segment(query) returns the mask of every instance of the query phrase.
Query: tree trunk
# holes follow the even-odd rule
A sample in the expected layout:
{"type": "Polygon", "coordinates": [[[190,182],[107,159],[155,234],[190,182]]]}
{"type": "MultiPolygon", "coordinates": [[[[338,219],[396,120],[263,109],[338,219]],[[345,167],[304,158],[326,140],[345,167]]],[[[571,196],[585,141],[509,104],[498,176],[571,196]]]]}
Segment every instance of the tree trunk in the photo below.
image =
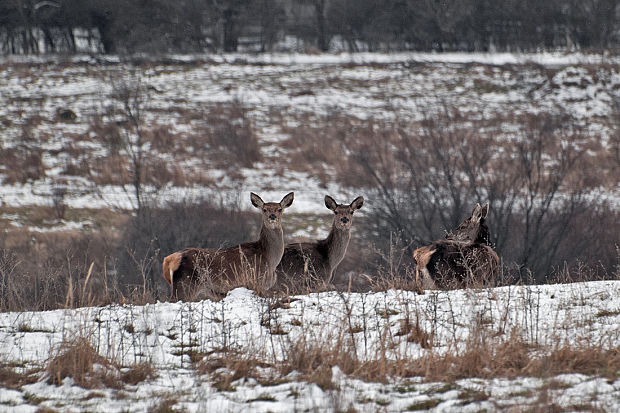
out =
{"type": "Polygon", "coordinates": [[[223,26],[224,37],[223,42],[224,52],[236,52],[238,47],[238,35],[235,21],[237,12],[233,9],[229,8],[223,11],[223,17],[224,19],[223,26]]]}

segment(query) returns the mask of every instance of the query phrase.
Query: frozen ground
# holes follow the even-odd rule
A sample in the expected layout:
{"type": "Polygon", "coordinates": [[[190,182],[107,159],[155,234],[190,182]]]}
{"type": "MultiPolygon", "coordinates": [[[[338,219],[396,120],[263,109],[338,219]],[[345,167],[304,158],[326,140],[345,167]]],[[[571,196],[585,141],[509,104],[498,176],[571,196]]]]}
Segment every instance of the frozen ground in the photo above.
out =
{"type": "Polygon", "coordinates": [[[547,378],[520,377],[512,379],[464,379],[449,383],[424,381],[422,377],[394,378],[386,383],[368,382],[344,375],[336,366],[332,370],[333,389],[325,389],[301,379],[296,371],[271,384],[241,377],[224,390],[215,386],[208,376],[199,374],[190,360],[190,354],[201,353],[214,358],[223,347],[269,361],[273,365],[285,361],[292,344],[303,338],[329,348],[345,333],[360,360],[371,360],[382,354],[395,359],[416,359],[432,351],[437,354],[462,348],[482,328],[497,339],[518,330],[525,341],[542,352],[558,344],[618,349],[620,341],[620,280],[538,286],[514,286],[483,290],[429,291],[422,295],[400,290],[363,294],[320,293],[294,297],[290,304],[280,305],[272,298],[262,298],[243,288],[233,290],[221,302],[163,303],[141,306],[124,306],[0,314],[0,359],[23,369],[45,366],[52,350],[64,341],[86,336],[100,354],[124,366],[147,361],[155,367],[157,377],[122,389],[82,389],[68,377],[60,387],[47,383],[43,372],[40,381],[13,390],[0,388],[0,411],[33,411],[45,407],[67,411],[145,411],[164,404],[189,411],[278,411],[340,411],[352,407],[358,411],[402,411],[428,408],[439,411],[519,410],[551,405],[570,410],[597,409],[610,412],[620,410],[620,380],[576,374],[568,374],[547,378]],[[423,346],[399,332],[405,320],[416,321],[431,338],[431,344],[423,346]]]}

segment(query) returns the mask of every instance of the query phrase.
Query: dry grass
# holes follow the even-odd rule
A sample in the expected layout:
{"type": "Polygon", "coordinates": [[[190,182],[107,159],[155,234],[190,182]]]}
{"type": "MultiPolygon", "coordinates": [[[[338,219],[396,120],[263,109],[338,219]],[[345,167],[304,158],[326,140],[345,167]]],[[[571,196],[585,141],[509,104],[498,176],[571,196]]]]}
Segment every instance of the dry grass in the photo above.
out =
{"type": "Polygon", "coordinates": [[[26,369],[22,367],[9,364],[4,362],[0,364],[0,386],[3,387],[13,389],[18,389],[27,384],[30,384],[38,381],[40,377],[40,369],[26,369]]]}
{"type": "Polygon", "coordinates": [[[620,349],[616,348],[606,349],[596,346],[584,348],[571,346],[562,346],[552,350],[549,354],[535,359],[527,367],[526,372],[534,376],[541,377],[549,377],[564,373],[578,373],[589,375],[603,376],[611,380],[614,380],[620,377],[620,349]]]}
{"type": "Polygon", "coordinates": [[[343,331],[343,336],[332,338],[326,337],[314,340],[303,336],[297,340],[289,343],[286,352],[283,363],[277,367],[282,375],[286,375],[294,371],[302,373],[302,378],[309,382],[315,383],[324,390],[332,390],[338,387],[333,381],[332,374],[332,367],[337,366],[345,373],[350,374],[354,372],[360,365],[354,352],[343,331]]]}
{"type": "Polygon", "coordinates": [[[131,385],[135,385],[144,381],[152,379],[157,376],[156,372],[152,364],[148,362],[143,362],[127,367],[129,368],[123,369],[121,376],[121,381],[126,384],[131,385]]]}
{"type": "MultiPolygon", "coordinates": [[[[367,381],[387,383],[395,377],[422,377],[429,382],[451,382],[466,378],[497,378],[536,377],[545,379],[565,373],[579,373],[592,376],[602,376],[615,381],[620,375],[620,352],[616,349],[606,349],[595,346],[576,347],[562,346],[551,349],[531,346],[516,329],[510,335],[497,338],[482,329],[459,351],[438,352],[428,345],[429,352],[424,356],[417,358],[402,357],[389,352],[389,340],[380,352],[370,359],[360,360],[345,337],[331,339],[325,338],[319,339],[302,336],[286,345],[284,359],[276,362],[267,357],[252,358],[247,354],[259,354],[255,351],[226,352],[216,357],[208,356],[199,363],[198,371],[203,374],[209,374],[219,390],[234,390],[233,382],[241,378],[254,378],[263,383],[284,380],[291,372],[297,372],[302,380],[317,384],[326,391],[339,388],[332,378],[332,368],[337,365],[346,375],[367,381]]],[[[401,325],[401,335],[408,334],[422,346],[433,342],[428,334],[418,327],[401,325]]],[[[468,395],[467,399],[489,397],[485,394],[468,395]]]]}
{"type": "Polygon", "coordinates": [[[258,370],[270,365],[260,360],[249,353],[230,350],[222,353],[210,353],[196,364],[197,373],[209,376],[215,388],[221,391],[228,391],[235,390],[231,383],[241,378],[253,378],[260,382],[265,382],[265,373],[258,370]]]}
{"type": "Polygon", "coordinates": [[[105,387],[114,388],[120,388],[121,384],[118,367],[111,361],[98,354],[87,337],[79,337],[62,342],[57,348],[53,350],[46,369],[49,384],[61,385],[63,381],[66,377],[71,377],[77,385],[86,388],[101,388],[105,387]]]}
{"type": "Polygon", "coordinates": [[[2,166],[0,170],[4,174],[3,184],[13,184],[30,182],[44,178],[46,174],[46,167],[43,161],[43,151],[21,145],[16,147],[0,149],[0,158],[2,166]]]}

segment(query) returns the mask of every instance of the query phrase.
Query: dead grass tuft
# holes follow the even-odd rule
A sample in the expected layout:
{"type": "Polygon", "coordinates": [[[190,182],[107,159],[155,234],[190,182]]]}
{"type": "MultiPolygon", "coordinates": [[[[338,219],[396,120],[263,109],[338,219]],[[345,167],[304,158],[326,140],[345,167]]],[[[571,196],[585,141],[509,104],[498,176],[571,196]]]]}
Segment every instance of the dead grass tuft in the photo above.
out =
{"type": "Polygon", "coordinates": [[[176,397],[169,396],[159,401],[156,401],[153,405],[148,408],[148,413],[175,413],[180,412],[185,410],[174,408],[174,405],[179,401],[176,397]]]}
{"type": "Polygon", "coordinates": [[[208,355],[196,364],[196,368],[199,374],[208,375],[211,379],[214,387],[220,391],[232,391],[235,389],[231,383],[242,378],[253,378],[260,382],[265,379],[264,374],[258,369],[269,367],[269,365],[252,356],[248,353],[233,351],[228,351],[224,353],[212,353],[208,355]]]}
{"type": "Polygon", "coordinates": [[[64,340],[53,352],[47,366],[48,383],[57,385],[61,385],[63,381],[66,377],[71,377],[77,385],[86,388],[99,388],[103,387],[120,388],[119,372],[118,368],[113,362],[98,354],[87,337],[78,337],[72,340],[64,340]]]}
{"type": "Polygon", "coordinates": [[[18,145],[20,146],[4,149],[0,149],[0,164],[3,166],[0,169],[4,176],[3,183],[9,185],[19,183],[23,184],[28,182],[35,181],[46,176],[46,167],[43,161],[43,151],[37,148],[33,148],[25,145],[18,145]]]}
{"type": "Polygon", "coordinates": [[[600,347],[577,348],[570,346],[562,346],[550,352],[549,354],[536,359],[524,370],[529,374],[540,377],[549,377],[565,373],[579,373],[587,375],[593,375],[602,376],[611,379],[617,379],[620,375],[620,349],[616,348],[610,349],[604,349],[600,347]]]}
{"type": "Polygon", "coordinates": [[[39,380],[39,374],[40,370],[36,369],[31,369],[27,370],[18,366],[14,366],[3,362],[0,366],[0,386],[5,388],[18,389],[24,385],[33,383],[39,380]]]}
{"type": "Polygon", "coordinates": [[[156,377],[156,373],[154,368],[152,364],[148,362],[142,362],[131,366],[122,373],[121,377],[121,381],[126,384],[135,385],[146,380],[152,379],[156,377]]]}

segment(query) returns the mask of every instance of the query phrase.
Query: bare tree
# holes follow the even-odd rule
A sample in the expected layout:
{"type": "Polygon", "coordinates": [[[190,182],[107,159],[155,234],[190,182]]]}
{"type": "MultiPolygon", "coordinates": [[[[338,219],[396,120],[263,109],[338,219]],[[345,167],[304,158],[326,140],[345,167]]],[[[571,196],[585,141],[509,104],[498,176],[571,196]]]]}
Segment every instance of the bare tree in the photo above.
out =
{"type": "Polygon", "coordinates": [[[365,176],[372,188],[374,234],[397,233],[415,246],[440,237],[441,232],[456,226],[471,202],[489,202],[491,206],[490,224],[494,229],[491,241],[505,261],[517,263],[525,276],[530,270],[540,282],[563,262],[574,262],[606,229],[593,222],[591,230],[585,234],[577,233],[576,229],[584,216],[598,210],[599,200],[588,196],[601,182],[601,177],[594,171],[592,162],[581,148],[586,139],[570,118],[560,114],[525,115],[517,121],[523,125],[521,133],[510,139],[492,132],[481,133],[482,127],[475,123],[465,127],[464,118],[456,109],[445,107],[441,113],[427,117],[420,124],[400,122],[396,125],[380,125],[366,136],[356,133],[360,143],[352,147],[353,168],[359,168],[360,176],[365,176]]]}
{"type": "Polygon", "coordinates": [[[130,161],[131,171],[131,184],[133,188],[133,194],[135,209],[139,216],[144,206],[144,186],[145,180],[144,171],[147,140],[145,136],[144,121],[144,113],[149,100],[150,92],[140,72],[133,72],[127,77],[114,77],[110,78],[112,89],[111,96],[115,104],[111,109],[111,115],[119,126],[120,143],[128,156],[130,161]]]}

